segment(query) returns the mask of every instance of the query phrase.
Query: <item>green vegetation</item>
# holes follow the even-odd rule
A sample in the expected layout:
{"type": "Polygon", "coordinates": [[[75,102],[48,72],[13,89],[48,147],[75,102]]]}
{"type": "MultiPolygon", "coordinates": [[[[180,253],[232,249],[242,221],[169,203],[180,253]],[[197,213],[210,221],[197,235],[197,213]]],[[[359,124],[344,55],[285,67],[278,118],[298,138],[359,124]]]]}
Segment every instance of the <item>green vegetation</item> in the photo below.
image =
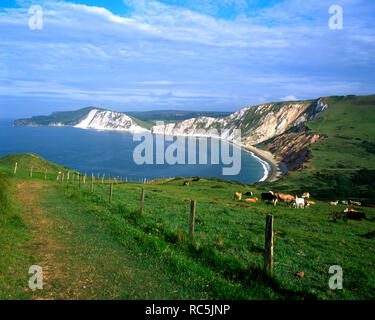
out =
{"type": "MultiPolygon", "coordinates": [[[[108,202],[109,187],[108,181],[95,183],[93,193],[89,193],[89,185],[65,184],[27,177],[27,172],[20,171],[15,178],[10,178],[14,183],[41,184],[35,191],[40,200],[40,211],[51,220],[50,235],[57,241],[54,262],[66,269],[65,274],[55,280],[51,288],[32,294],[31,298],[47,297],[51,293],[54,298],[140,299],[144,298],[193,299],[373,299],[375,286],[374,277],[374,236],[375,208],[361,208],[369,220],[357,221],[332,221],[331,212],[343,210],[346,206],[333,207],[325,201],[305,209],[294,209],[281,204],[275,208],[270,204],[261,202],[250,204],[233,200],[233,193],[252,191],[259,199],[262,188],[216,179],[190,180],[190,186],[183,186],[183,178],[151,184],[114,184],[112,204],[108,202]],[[274,215],[275,244],[274,271],[272,277],[263,271],[263,259],[265,216],[270,213],[274,215]],[[344,290],[331,291],[328,286],[329,267],[336,264],[342,266],[344,273],[344,290]],[[193,243],[188,238],[190,199],[198,200],[195,238],[193,243]],[[141,187],[145,187],[145,208],[143,216],[139,215],[141,187]],[[304,278],[298,278],[296,274],[304,271],[304,278]],[[59,240],[65,245],[61,250],[59,240]],[[147,281],[147,289],[141,284],[147,281]]],[[[5,273],[5,283],[16,282],[18,275],[5,273]]],[[[18,281],[18,289],[25,288],[25,281],[18,281]]],[[[20,195],[19,204],[25,200],[20,195]]],[[[299,194],[305,190],[300,186],[299,194]]]]}
{"type": "Polygon", "coordinates": [[[0,172],[0,261],[0,299],[26,299],[28,296],[25,291],[25,287],[27,282],[27,272],[29,267],[34,264],[35,256],[29,252],[25,252],[24,247],[30,239],[30,235],[19,213],[19,207],[16,206],[17,201],[15,193],[15,187],[10,178],[2,172],[0,172]]]}
{"type": "Polygon", "coordinates": [[[6,172],[13,173],[16,162],[18,163],[17,170],[23,170],[29,172],[32,167],[33,170],[33,174],[38,172],[44,175],[46,168],[48,173],[54,173],[54,174],[59,172],[66,171],[68,168],[59,165],[48,161],[36,154],[31,153],[29,154],[11,154],[4,157],[0,159],[0,165],[6,172]]]}

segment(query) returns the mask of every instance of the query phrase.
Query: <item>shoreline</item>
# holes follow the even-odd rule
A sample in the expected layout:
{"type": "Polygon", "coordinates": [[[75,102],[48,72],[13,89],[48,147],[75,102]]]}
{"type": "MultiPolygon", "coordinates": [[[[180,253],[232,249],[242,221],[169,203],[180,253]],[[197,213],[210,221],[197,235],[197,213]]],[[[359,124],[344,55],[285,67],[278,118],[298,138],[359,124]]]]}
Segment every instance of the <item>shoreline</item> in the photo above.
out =
{"type": "Polygon", "coordinates": [[[259,149],[255,147],[242,144],[234,143],[238,146],[251,153],[252,153],[253,157],[257,159],[261,163],[265,169],[265,176],[257,182],[273,182],[278,180],[288,172],[286,166],[281,162],[276,160],[271,152],[259,149]],[[265,164],[269,166],[265,168],[265,164]]]}
{"type": "MultiPolygon", "coordinates": [[[[219,137],[199,136],[197,134],[196,138],[204,137],[205,138],[214,138],[225,141],[237,146],[245,151],[250,153],[257,161],[261,163],[265,172],[263,178],[256,182],[271,182],[279,180],[283,176],[288,172],[286,166],[281,162],[276,160],[271,152],[259,149],[253,146],[247,145],[223,138],[219,137]]],[[[98,128],[82,128],[75,126],[54,126],[48,125],[47,127],[71,127],[79,129],[101,131],[110,131],[130,133],[137,133],[142,131],[133,131],[110,128],[106,129],[98,128]]],[[[153,135],[159,135],[147,130],[146,130],[141,133],[150,133],[153,135]]],[[[28,126],[31,127],[44,127],[46,126],[28,126]]],[[[183,135],[181,136],[189,137],[189,135],[183,135]]]]}

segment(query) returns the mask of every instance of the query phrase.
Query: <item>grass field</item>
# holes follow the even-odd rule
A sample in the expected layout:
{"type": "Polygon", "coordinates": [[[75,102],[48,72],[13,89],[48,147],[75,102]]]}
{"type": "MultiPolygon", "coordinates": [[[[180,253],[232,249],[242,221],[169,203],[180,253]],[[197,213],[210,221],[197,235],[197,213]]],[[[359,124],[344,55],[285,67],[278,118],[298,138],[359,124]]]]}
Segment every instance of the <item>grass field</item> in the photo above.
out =
{"type": "MultiPolygon", "coordinates": [[[[355,221],[333,221],[330,217],[331,211],[343,210],[345,206],[333,207],[326,201],[317,201],[317,205],[304,209],[289,208],[284,204],[276,206],[261,202],[242,207],[232,197],[235,192],[253,191],[260,199],[258,186],[247,186],[242,184],[214,179],[202,179],[183,187],[183,180],[179,179],[153,184],[114,184],[113,203],[108,203],[109,184],[95,183],[93,193],[89,193],[89,182],[82,186],[56,183],[56,176],[51,174],[45,182],[43,173],[28,177],[28,172],[20,170],[15,178],[1,177],[11,188],[25,184],[24,189],[34,188],[41,220],[45,219],[49,221],[48,233],[54,241],[50,247],[35,248],[32,241],[41,241],[33,232],[33,222],[25,211],[18,209],[16,223],[1,223],[2,231],[12,234],[20,231],[19,239],[6,238],[19,244],[20,249],[12,253],[14,263],[25,272],[1,272],[1,299],[12,297],[19,298],[52,298],[75,299],[79,298],[118,299],[158,298],[175,299],[373,299],[375,286],[374,251],[374,240],[375,208],[362,208],[369,220],[355,221]],[[66,271],[60,276],[48,275],[51,282],[43,291],[31,294],[27,289],[27,273],[26,264],[36,261],[66,271]],[[274,274],[269,276],[263,269],[265,216],[273,213],[275,235],[274,274]],[[344,290],[331,291],[328,286],[330,265],[340,265],[344,272],[344,290]],[[187,199],[197,200],[195,239],[192,243],[188,238],[190,204],[187,199]],[[143,215],[139,215],[141,187],[145,187],[145,209],[143,215]],[[55,251],[53,259],[46,253],[47,249],[55,251]],[[298,278],[296,274],[304,271],[304,278],[298,278]]],[[[6,260],[1,262],[3,266],[7,266],[11,258],[7,256],[6,260]]],[[[13,247],[14,243],[2,244],[6,248],[13,247]]],[[[11,202],[18,203],[13,197],[11,202]]]]}

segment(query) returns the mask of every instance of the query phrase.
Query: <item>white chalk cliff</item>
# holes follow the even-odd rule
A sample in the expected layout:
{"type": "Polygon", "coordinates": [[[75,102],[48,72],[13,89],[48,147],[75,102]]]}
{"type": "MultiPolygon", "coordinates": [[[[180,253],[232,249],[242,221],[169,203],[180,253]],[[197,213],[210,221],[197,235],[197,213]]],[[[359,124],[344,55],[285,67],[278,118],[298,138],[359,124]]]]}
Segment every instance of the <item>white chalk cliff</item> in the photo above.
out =
{"type": "Polygon", "coordinates": [[[283,133],[290,128],[307,121],[310,121],[319,116],[329,106],[321,99],[312,101],[300,102],[274,103],[266,104],[257,106],[244,108],[224,118],[218,118],[202,117],[190,119],[181,122],[155,126],[152,129],[152,133],[176,136],[203,136],[219,138],[245,145],[255,145],[283,133]],[[235,129],[241,129],[241,135],[240,137],[235,129]]]}
{"type": "Polygon", "coordinates": [[[92,109],[85,118],[75,125],[75,127],[85,129],[108,130],[122,131],[131,132],[139,132],[150,131],[145,128],[140,126],[131,118],[124,113],[116,112],[105,110],[92,109]]]}

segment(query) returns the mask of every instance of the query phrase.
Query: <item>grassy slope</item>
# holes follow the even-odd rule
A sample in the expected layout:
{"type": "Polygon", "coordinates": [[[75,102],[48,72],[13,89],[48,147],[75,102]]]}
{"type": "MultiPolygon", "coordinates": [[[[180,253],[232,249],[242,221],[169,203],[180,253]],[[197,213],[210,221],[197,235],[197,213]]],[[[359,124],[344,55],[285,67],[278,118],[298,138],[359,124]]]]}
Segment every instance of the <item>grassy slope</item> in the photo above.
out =
{"type": "Polygon", "coordinates": [[[28,295],[24,290],[27,283],[27,272],[29,267],[35,263],[35,255],[31,252],[25,253],[24,248],[30,240],[30,235],[24,222],[19,212],[20,208],[16,206],[15,187],[10,178],[2,172],[0,172],[0,262],[0,300],[5,299],[27,299],[28,295]]]}
{"type": "MultiPolygon", "coordinates": [[[[114,185],[113,204],[108,203],[108,184],[95,184],[94,193],[89,193],[88,183],[79,190],[77,184],[73,186],[41,181],[47,184],[41,200],[42,205],[55,225],[54,239],[65,239],[67,247],[74,248],[78,246],[79,250],[68,253],[63,250],[57,255],[60,264],[73,266],[67,272],[65,280],[59,280],[52,290],[56,292],[64,289],[64,281],[79,283],[76,274],[88,258],[101,282],[95,286],[87,281],[87,293],[79,286],[69,293],[61,292],[62,297],[105,298],[163,298],[260,299],[296,298],[349,299],[374,299],[375,273],[373,266],[375,209],[364,208],[368,221],[345,221],[332,222],[329,216],[333,209],[325,202],[317,202],[316,206],[303,210],[297,210],[281,205],[275,208],[265,203],[254,204],[249,207],[238,207],[232,196],[235,191],[257,191],[254,187],[212,179],[202,179],[198,182],[191,182],[189,187],[182,186],[182,180],[177,179],[166,183],[148,185],[132,184],[114,185]],[[148,273],[161,272],[160,280],[149,291],[142,291],[136,277],[130,281],[132,288],[126,285],[126,277],[103,260],[111,261],[110,255],[104,259],[100,259],[100,253],[107,248],[114,251],[113,255],[122,259],[128,255],[134,258],[134,263],[128,267],[146,270],[138,276],[142,278],[148,273]],[[274,277],[269,277],[262,271],[265,217],[269,212],[275,215],[275,258],[274,277]],[[336,264],[344,268],[344,291],[333,292],[328,287],[329,267],[336,264]],[[195,244],[188,242],[189,204],[183,200],[188,199],[198,200],[195,244]],[[145,211],[142,217],[138,215],[141,186],[146,188],[145,211]],[[110,282],[111,275],[118,273],[117,286],[110,282]],[[302,280],[294,275],[304,270],[305,276],[302,280]],[[167,289],[172,285],[177,290],[173,294],[167,289]],[[66,231],[72,231],[67,242],[66,231]],[[121,253],[121,246],[127,250],[121,253]],[[96,252],[93,247],[99,248],[96,252]]],[[[16,282],[20,293],[23,283],[15,273],[6,280],[16,282]]],[[[21,177],[27,176],[27,172],[19,172],[21,177]]],[[[31,258],[27,255],[19,259],[27,260],[31,258]]],[[[87,278],[84,269],[80,276],[87,278]]],[[[345,208],[341,206],[333,208],[339,210],[345,208]]]]}
{"type": "Polygon", "coordinates": [[[44,159],[38,155],[30,153],[31,154],[11,154],[4,157],[0,159],[0,165],[5,171],[9,173],[13,173],[16,162],[18,163],[18,170],[30,171],[31,168],[33,168],[33,174],[43,173],[44,176],[46,168],[48,173],[56,173],[68,170],[68,168],[59,165],[48,161],[44,159]]]}
{"type": "Polygon", "coordinates": [[[375,95],[370,96],[361,96],[333,97],[325,98],[330,106],[321,116],[310,122],[306,123],[312,133],[317,133],[327,135],[327,139],[310,146],[311,158],[306,169],[288,173],[284,178],[275,183],[266,183],[260,184],[260,188],[271,188],[296,193],[299,189],[308,190],[317,197],[334,200],[339,199],[355,198],[367,202],[374,202],[375,196],[372,191],[375,186],[375,106],[375,95]]]}

